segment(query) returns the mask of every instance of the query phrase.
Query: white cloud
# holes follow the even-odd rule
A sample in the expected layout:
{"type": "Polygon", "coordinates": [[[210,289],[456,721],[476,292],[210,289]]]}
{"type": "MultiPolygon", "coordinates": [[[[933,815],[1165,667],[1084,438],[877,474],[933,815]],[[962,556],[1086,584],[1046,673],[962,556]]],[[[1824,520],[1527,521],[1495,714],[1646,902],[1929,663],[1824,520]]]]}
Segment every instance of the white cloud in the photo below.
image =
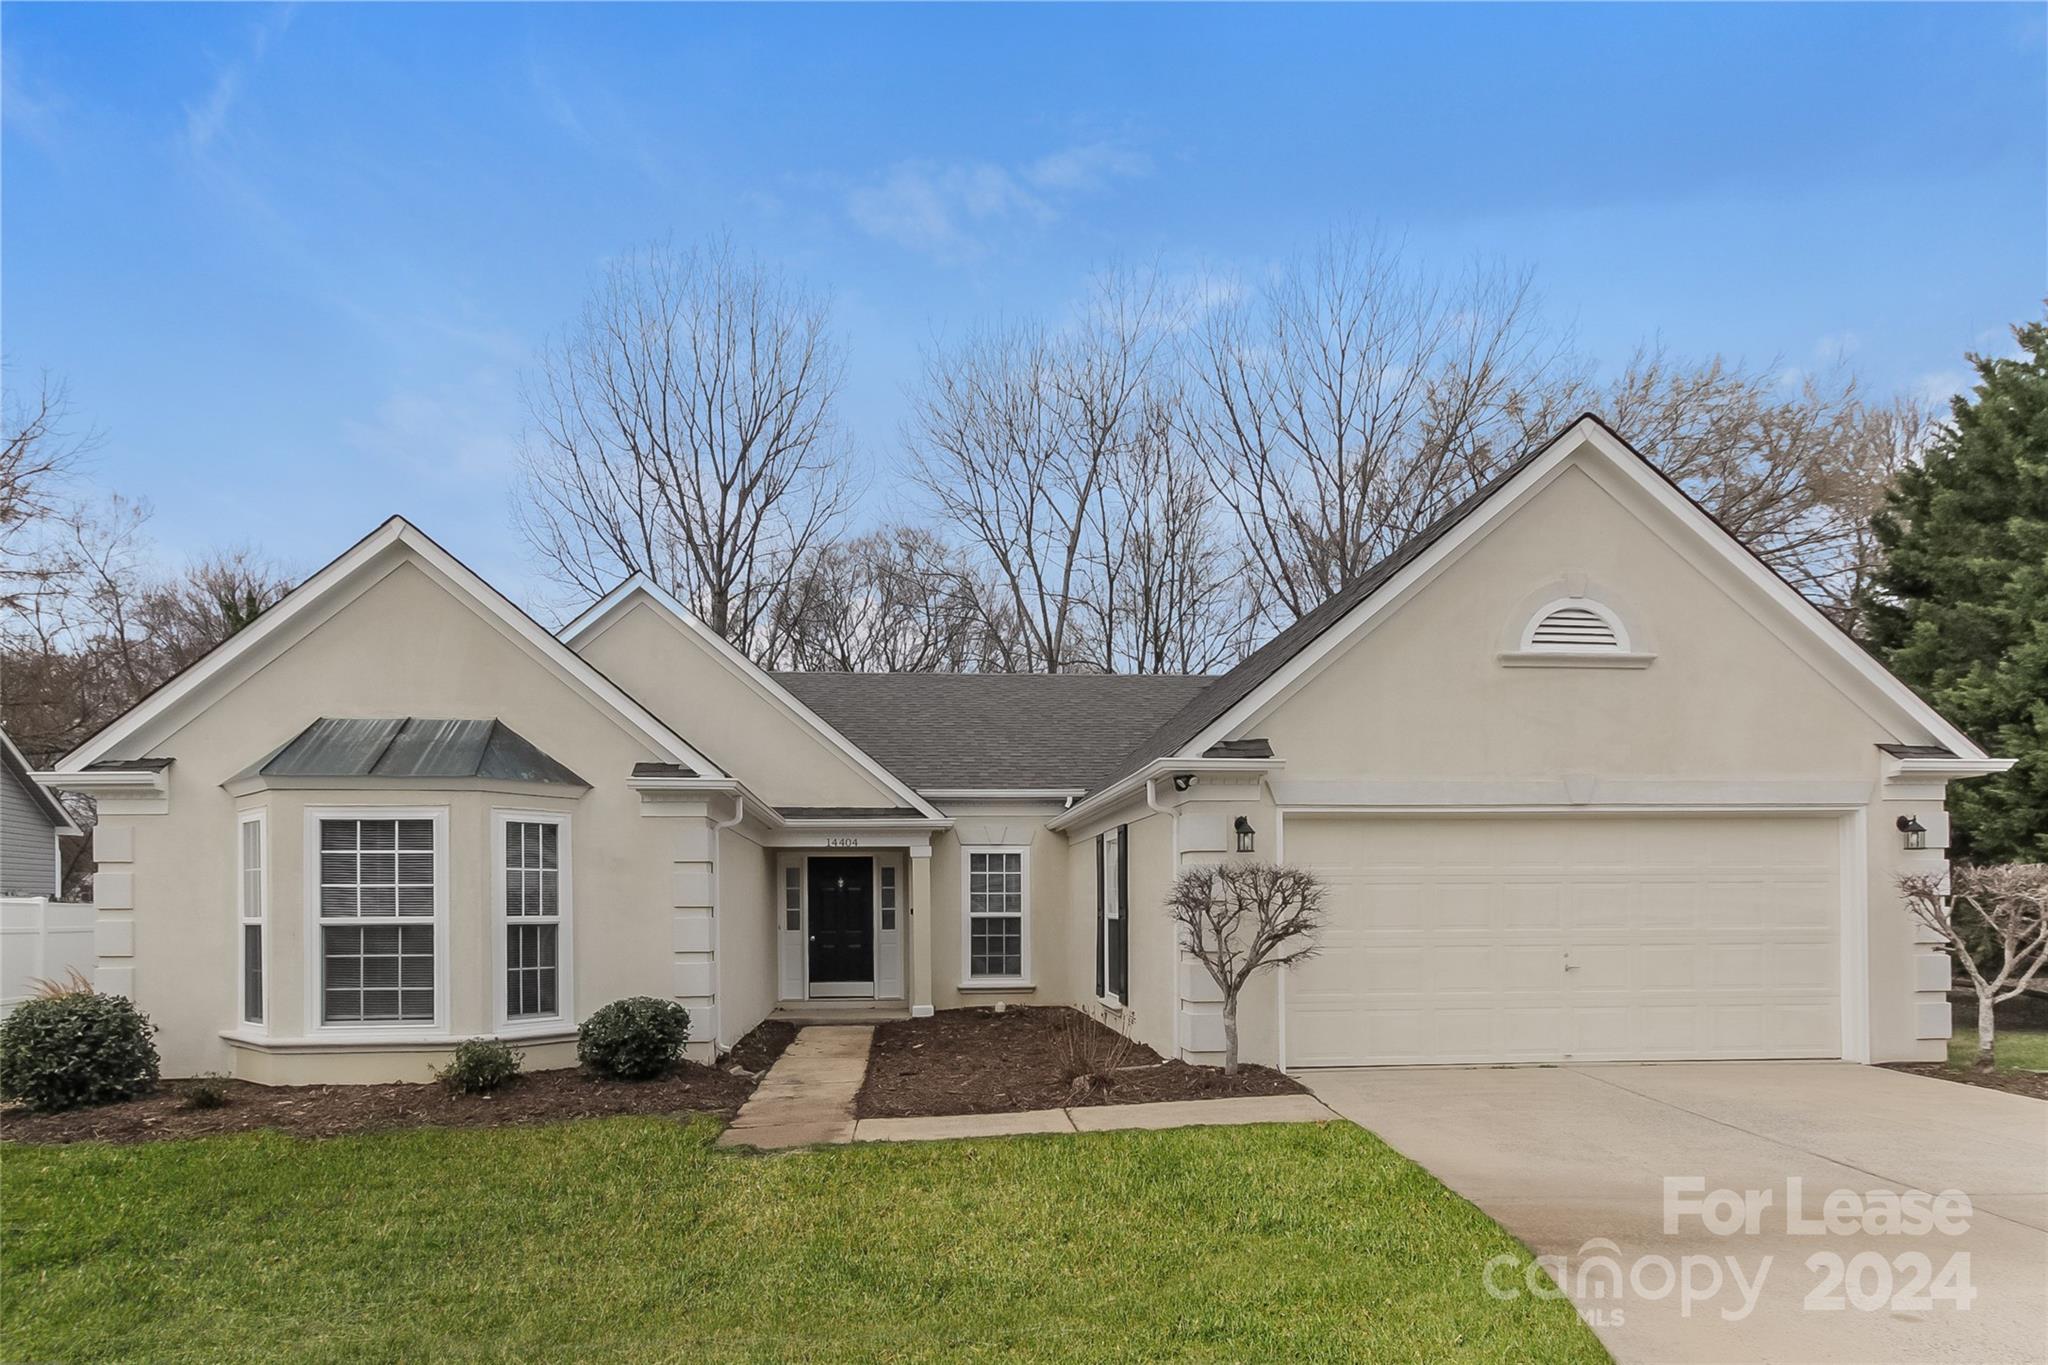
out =
{"type": "Polygon", "coordinates": [[[1957,395],[1970,393],[1977,381],[1977,374],[1972,370],[1959,368],[1923,374],[1913,385],[1914,393],[1924,401],[1945,406],[1951,398],[1957,395]]]}
{"type": "Polygon", "coordinates": [[[1150,160],[1141,153],[1106,142],[1096,142],[1054,152],[1036,160],[1024,172],[1025,179],[1039,189],[1049,191],[1092,191],[1104,188],[1114,180],[1148,175],[1152,168],[1150,160]]]}
{"type": "Polygon", "coordinates": [[[874,183],[855,187],[847,195],[847,209],[855,224],[873,236],[946,260],[966,260],[985,255],[994,230],[1015,223],[1047,224],[1060,217],[1073,197],[1105,190],[1115,181],[1149,173],[1150,160],[1129,150],[1098,142],[1058,150],[1015,168],[984,161],[908,160],[894,164],[874,183]]]}
{"type": "Polygon", "coordinates": [[[241,94],[247,73],[261,64],[270,46],[289,27],[293,11],[289,5],[272,11],[250,29],[248,50],[244,56],[223,63],[216,72],[212,85],[201,99],[183,105],[186,117],[185,142],[194,153],[205,153],[226,129],[229,116],[241,94]]]}
{"type": "Polygon", "coordinates": [[[392,392],[369,417],[347,423],[347,438],[370,459],[436,482],[509,482],[517,461],[518,406],[509,386],[498,372],[488,371],[471,375],[466,382],[392,392]]]}

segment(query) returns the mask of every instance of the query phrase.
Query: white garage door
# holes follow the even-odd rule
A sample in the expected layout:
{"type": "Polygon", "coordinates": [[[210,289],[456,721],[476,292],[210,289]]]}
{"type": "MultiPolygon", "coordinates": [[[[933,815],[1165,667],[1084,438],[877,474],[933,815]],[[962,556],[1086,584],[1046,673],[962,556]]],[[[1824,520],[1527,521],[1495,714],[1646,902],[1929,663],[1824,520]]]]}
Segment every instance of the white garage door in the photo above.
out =
{"type": "Polygon", "coordinates": [[[1331,885],[1330,911],[1320,956],[1288,970],[1285,1055],[1290,1066],[1840,1056],[1838,820],[1784,816],[1290,817],[1286,824],[1287,861],[1314,869],[1331,885]]]}

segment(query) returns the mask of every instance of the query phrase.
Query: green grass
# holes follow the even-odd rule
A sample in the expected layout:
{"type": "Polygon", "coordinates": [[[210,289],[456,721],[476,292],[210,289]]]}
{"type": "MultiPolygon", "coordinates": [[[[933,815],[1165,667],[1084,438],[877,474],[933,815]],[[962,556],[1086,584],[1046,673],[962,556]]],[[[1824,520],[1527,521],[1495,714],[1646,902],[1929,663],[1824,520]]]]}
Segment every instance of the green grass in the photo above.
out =
{"type": "MultiPolygon", "coordinates": [[[[1994,1038],[1994,1063],[1997,1070],[2048,1070],[2048,1031],[2024,1031],[1999,1028],[1994,1038]]],[[[1949,1040],[1948,1058],[1950,1066],[1967,1068],[1974,1064],[1977,1046],[1975,1026],[1959,1027],[1949,1040]]]]}
{"type": "Polygon", "coordinates": [[[1566,1303],[1487,1297],[1480,1274],[1489,1257],[1523,1250],[1481,1213],[1364,1131],[1344,1123],[831,1148],[771,1157],[714,1150],[715,1126],[629,1118],[499,1130],[431,1130],[315,1141],[263,1134],[118,1148],[99,1145],[0,1148],[5,1243],[0,1262],[0,1359],[290,1360],[835,1359],[1079,1358],[1603,1360],[1603,1352],[1566,1303]]]}

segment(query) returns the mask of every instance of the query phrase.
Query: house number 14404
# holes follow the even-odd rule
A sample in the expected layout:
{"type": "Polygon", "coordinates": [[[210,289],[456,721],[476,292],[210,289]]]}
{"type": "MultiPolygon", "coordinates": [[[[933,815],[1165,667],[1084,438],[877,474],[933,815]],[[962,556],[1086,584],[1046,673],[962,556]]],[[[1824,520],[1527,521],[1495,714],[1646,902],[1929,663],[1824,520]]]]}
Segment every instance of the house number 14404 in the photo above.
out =
{"type": "Polygon", "coordinates": [[[824,842],[828,848],[856,848],[860,846],[859,837],[847,836],[827,837],[824,842]]]}

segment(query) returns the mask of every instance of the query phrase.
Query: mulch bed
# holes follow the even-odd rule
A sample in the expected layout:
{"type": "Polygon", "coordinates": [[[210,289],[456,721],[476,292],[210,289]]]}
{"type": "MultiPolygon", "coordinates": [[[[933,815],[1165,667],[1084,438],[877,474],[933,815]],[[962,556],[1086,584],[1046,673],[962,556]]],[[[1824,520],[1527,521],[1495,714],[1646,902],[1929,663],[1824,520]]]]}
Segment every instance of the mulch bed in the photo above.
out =
{"type": "MultiPolygon", "coordinates": [[[[1953,1068],[1944,1063],[1888,1063],[1887,1069],[2005,1091],[2048,1101],[2048,1073],[2021,1071],[1980,1071],[1953,1068]]],[[[2048,1030],[2048,992],[2033,990],[1995,1006],[1994,1015],[1996,1027],[2001,1030],[2048,1030]]],[[[1974,1038],[1977,1030],[1976,995],[1968,989],[1950,991],[1953,1022],[1957,1033],[1974,1038]]]]}
{"type": "Polygon", "coordinates": [[[1944,1063],[1886,1063],[1885,1068],[1906,1073],[1999,1090],[2048,1101],[2048,1073],[2009,1070],[1984,1072],[1969,1068],[1953,1068],[1944,1063]]]}
{"type": "Polygon", "coordinates": [[[855,1114],[861,1118],[914,1117],[1302,1093],[1303,1086],[1272,1069],[1244,1064],[1233,1079],[1214,1068],[1167,1060],[1074,1009],[1063,1007],[1027,1007],[999,1011],[989,1008],[946,1010],[927,1018],[887,1022],[877,1028],[855,1114]]]}
{"type": "Polygon", "coordinates": [[[794,1026],[767,1020],[740,1041],[718,1066],[686,1062],[665,1078],[645,1082],[603,1081],[574,1068],[527,1072],[507,1087],[491,1095],[455,1095],[437,1083],[277,1087],[230,1080],[166,1081],[156,1093],[123,1103],[51,1114],[34,1114],[18,1109],[0,1110],[0,1141],[59,1143],[93,1140],[124,1144],[271,1129],[303,1137],[324,1137],[421,1127],[478,1127],[550,1122],[618,1115],[709,1115],[729,1120],[794,1036],[794,1026]],[[202,1085],[221,1092],[227,1103],[211,1109],[191,1108],[187,1096],[202,1085]]]}

